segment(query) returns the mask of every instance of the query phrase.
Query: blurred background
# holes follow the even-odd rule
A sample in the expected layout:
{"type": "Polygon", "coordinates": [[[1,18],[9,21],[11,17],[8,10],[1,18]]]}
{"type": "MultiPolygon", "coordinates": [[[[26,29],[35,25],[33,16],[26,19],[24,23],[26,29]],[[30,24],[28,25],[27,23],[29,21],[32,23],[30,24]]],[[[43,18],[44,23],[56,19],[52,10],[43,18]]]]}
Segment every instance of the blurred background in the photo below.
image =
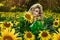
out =
{"type": "Polygon", "coordinates": [[[34,4],[39,3],[43,6],[43,10],[47,10],[48,9],[54,11],[52,12],[56,12],[60,13],[60,0],[0,0],[0,12],[19,12],[28,11],[30,7],[34,4]]]}

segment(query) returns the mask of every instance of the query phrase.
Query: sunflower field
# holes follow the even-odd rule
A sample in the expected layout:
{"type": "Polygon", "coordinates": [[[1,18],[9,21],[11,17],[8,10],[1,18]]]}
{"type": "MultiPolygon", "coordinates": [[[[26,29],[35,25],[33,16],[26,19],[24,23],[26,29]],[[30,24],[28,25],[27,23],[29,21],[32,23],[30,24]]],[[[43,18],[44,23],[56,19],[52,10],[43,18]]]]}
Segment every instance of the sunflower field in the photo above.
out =
{"type": "Polygon", "coordinates": [[[60,40],[60,13],[56,13],[51,11],[52,10],[45,10],[44,13],[44,15],[42,23],[39,22],[39,21],[34,24],[33,21],[33,16],[26,11],[24,12],[0,12],[0,40],[60,40]],[[37,24],[37,25],[36,26],[36,24],[37,24]],[[36,29],[36,27],[37,27],[37,28],[36,29]]]}

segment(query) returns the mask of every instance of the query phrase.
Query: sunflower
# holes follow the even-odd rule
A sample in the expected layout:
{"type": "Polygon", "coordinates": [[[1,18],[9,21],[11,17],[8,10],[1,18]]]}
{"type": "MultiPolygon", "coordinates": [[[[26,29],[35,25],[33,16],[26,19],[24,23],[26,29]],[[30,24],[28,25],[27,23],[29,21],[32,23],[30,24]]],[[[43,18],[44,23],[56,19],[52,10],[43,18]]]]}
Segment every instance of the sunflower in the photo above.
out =
{"type": "Polygon", "coordinates": [[[9,20],[10,18],[10,13],[8,12],[5,13],[6,20],[9,20]]]}
{"type": "Polygon", "coordinates": [[[1,17],[6,17],[4,12],[2,12],[1,15],[1,17]]]}
{"type": "Polygon", "coordinates": [[[44,18],[48,18],[48,16],[44,15],[44,18]]]}
{"type": "Polygon", "coordinates": [[[3,22],[0,22],[0,28],[1,26],[3,22]]]}
{"type": "Polygon", "coordinates": [[[16,25],[20,24],[19,23],[18,21],[14,20],[13,24],[16,25]]]}
{"type": "Polygon", "coordinates": [[[16,19],[20,17],[19,15],[16,15],[16,19]]]}
{"type": "Polygon", "coordinates": [[[17,37],[19,33],[16,33],[15,35],[15,29],[9,30],[7,29],[2,32],[1,33],[1,40],[18,40],[18,39],[22,40],[22,38],[21,37],[17,37]]]}
{"type": "Polygon", "coordinates": [[[45,31],[40,31],[39,36],[40,40],[49,40],[51,37],[49,33],[50,32],[43,30],[45,31]]]}
{"type": "Polygon", "coordinates": [[[45,11],[44,13],[44,17],[47,18],[51,17],[51,16],[54,14],[50,12],[52,11],[45,11]],[[49,13],[49,14],[48,15],[48,13],[49,13]]]}
{"type": "Polygon", "coordinates": [[[11,13],[10,16],[14,21],[15,19],[15,13],[11,13]]]}
{"type": "Polygon", "coordinates": [[[17,7],[15,6],[10,8],[12,9],[11,10],[15,9],[17,7]]]}
{"type": "Polygon", "coordinates": [[[58,32],[54,33],[53,32],[52,40],[60,40],[60,28],[58,28],[58,32]]]}
{"type": "Polygon", "coordinates": [[[58,32],[60,32],[60,28],[58,28],[58,32]]]}
{"type": "Polygon", "coordinates": [[[8,28],[8,29],[12,27],[14,25],[10,22],[4,22],[1,24],[1,28],[4,29],[8,28]]]}
{"type": "Polygon", "coordinates": [[[58,27],[59,25],[59,21],[57,20],[56,19],[53,23],[53,27],[58,27]]]}
{"type": "Polygon", "coordinates": [[[52,40],[60,40],[60,31],[59,33],[57,32],[58,33],[53,33],[52,40]]]}
{"type": "Polygon", "coordinates": [[[30,22],[31,24],[33,21],[33,17],[31,13],[27,12],[24,17],[25,19],[26,20],[30,22]]]}
{"type": "Polygon", "coordinates": [[[59,21],[59,18],[56,18],[54,19],[59,21]]]}
{"type": "Polygon", "coordinates": [[[27,40],[35,40],[35,36],[30,32],[28,32],[26,31],[24,35],[24,39],[27,40]]]}
{"type": "Polygon", "coordinates": [[[0,3],[0,6],[4,6],[4,4],[0,3]]]}
{"type": "Polygon", "coordinates": [[[54,14],[53,17],[53,19],[57,18],[56,14],[54,14]]]}

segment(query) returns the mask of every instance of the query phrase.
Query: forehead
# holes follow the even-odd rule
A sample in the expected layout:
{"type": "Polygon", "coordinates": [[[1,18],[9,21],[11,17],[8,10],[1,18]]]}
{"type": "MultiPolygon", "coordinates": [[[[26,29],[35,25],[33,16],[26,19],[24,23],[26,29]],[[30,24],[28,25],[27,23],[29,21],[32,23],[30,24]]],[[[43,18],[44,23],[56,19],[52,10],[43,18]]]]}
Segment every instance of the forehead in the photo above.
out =
{"type": "Polygon", "coordinates": [[[39,10],[39,8],[35,8],[35,10],[39,10]]]}
{"type": "Polygon", "coordinates": [[[33,11],[39,10],[39,8],[32,8],[33,11]]]}

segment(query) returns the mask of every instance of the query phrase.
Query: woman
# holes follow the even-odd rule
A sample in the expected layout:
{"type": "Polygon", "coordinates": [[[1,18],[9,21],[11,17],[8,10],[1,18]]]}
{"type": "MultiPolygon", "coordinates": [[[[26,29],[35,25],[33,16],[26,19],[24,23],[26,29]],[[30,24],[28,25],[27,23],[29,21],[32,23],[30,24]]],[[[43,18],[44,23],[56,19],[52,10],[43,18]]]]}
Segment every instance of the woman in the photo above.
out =
{"type": "Polygon", "coordinates": [[[30,27],[30,29],[34,34],[38,32],[41,28],[42,27],[43,15],[43,10],[41,5],[39,4],[35,4],[32,6],[31,7],[29,10],[29,12],[31,12],[34,18],[34,22],[33,23],[30,27]]]}

